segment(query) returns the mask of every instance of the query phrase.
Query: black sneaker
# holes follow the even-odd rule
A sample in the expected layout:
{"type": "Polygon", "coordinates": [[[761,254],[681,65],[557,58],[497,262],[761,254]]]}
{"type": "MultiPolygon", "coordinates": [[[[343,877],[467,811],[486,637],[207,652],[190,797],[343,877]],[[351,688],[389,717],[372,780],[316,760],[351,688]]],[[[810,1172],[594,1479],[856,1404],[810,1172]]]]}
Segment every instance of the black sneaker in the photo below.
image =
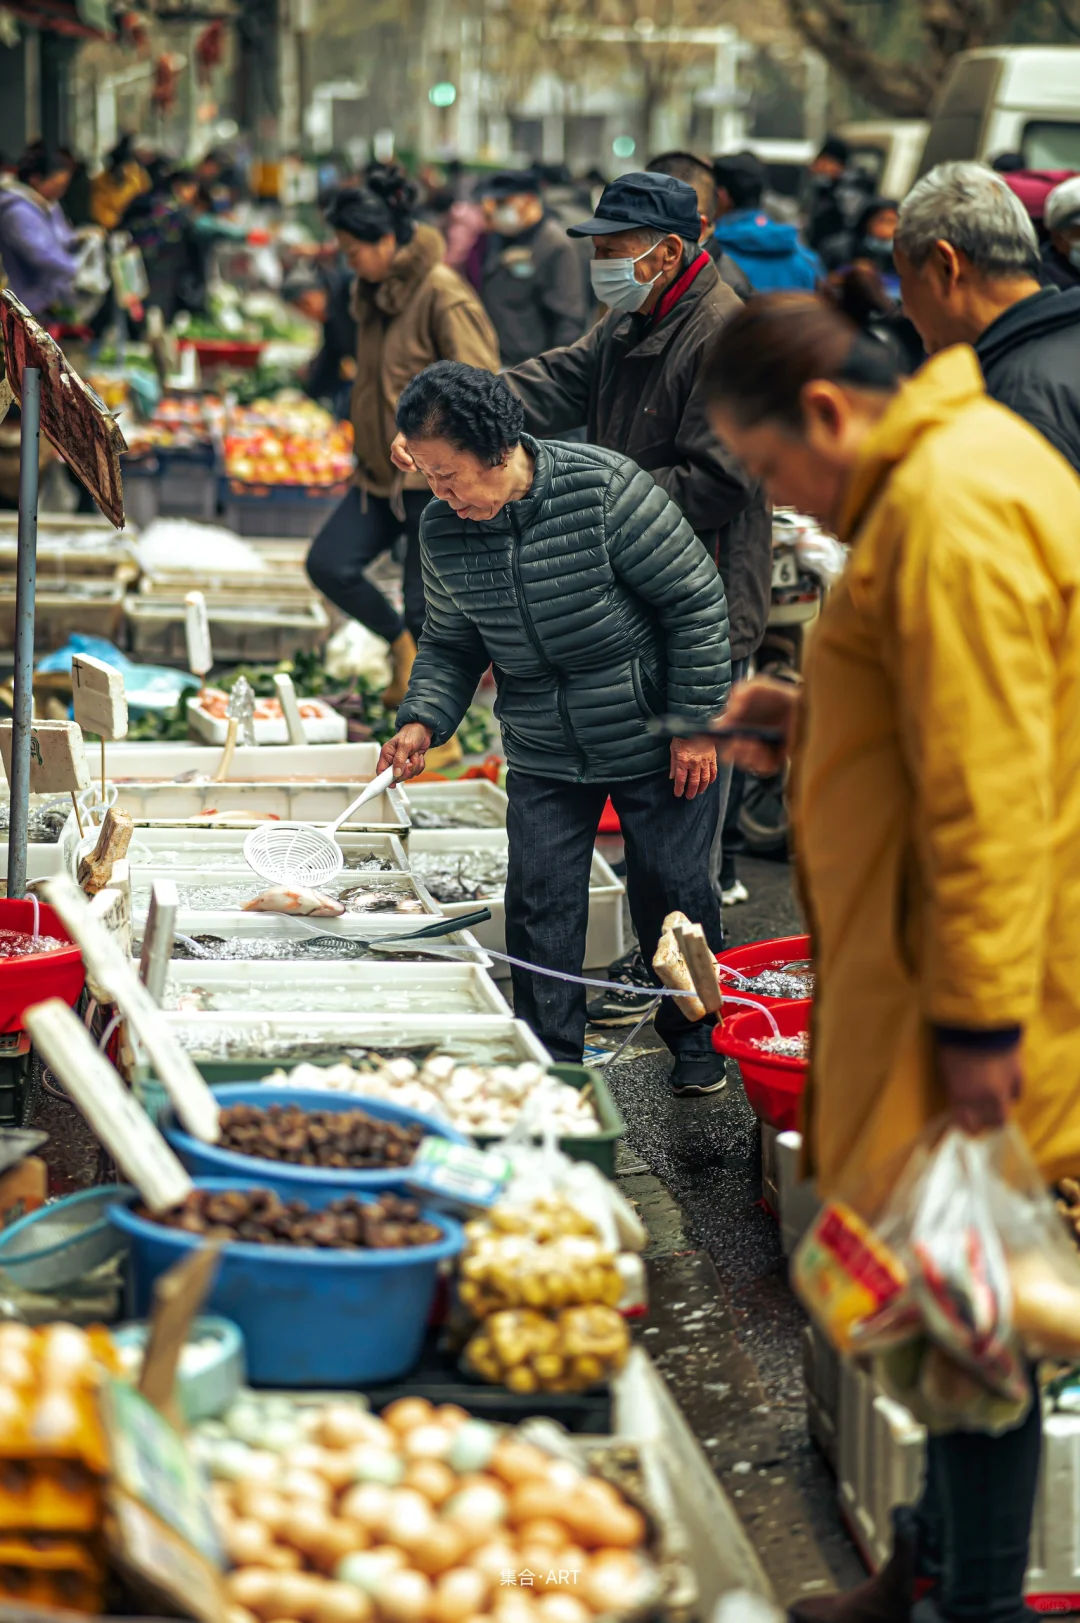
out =
{"type": "Polygon", "coordinates": [[[619,990],[621,985],[649,985],[651,978],[639,949],[635,948],[607,967],[612,990],[597,993],[587,1004],[587,1017],[591,1024],[601,1026],[632,1025],[639,1019],[651,1000],[649,995],[619,990]]]}
{"type": "Polygon", "coordinates": [[[726,1062],[723,1055],[707,1053],[676,1057],[669,1079],[672,1092],[677,1097],[687,1097],[707,1095],[721,1091],[727,1084],[726,1062]]]}

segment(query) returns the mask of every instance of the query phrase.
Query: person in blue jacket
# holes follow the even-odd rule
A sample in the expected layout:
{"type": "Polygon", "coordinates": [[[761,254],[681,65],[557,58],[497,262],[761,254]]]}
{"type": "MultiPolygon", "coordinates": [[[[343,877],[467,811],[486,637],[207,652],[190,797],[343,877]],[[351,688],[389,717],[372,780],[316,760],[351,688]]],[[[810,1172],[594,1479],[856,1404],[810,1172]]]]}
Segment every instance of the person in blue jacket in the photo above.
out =
{"type": "Polygon", "coordinates": [[[756,292],[795,290],[812,291],[825,274],[820,258],[801,241],[796,226],[771,220],[761,205],[766,179],[766,167],[749,152],[720,156],[713,165],[720,208],[714,234],[720,249],[732,258],[746,274],[756,292]]]}

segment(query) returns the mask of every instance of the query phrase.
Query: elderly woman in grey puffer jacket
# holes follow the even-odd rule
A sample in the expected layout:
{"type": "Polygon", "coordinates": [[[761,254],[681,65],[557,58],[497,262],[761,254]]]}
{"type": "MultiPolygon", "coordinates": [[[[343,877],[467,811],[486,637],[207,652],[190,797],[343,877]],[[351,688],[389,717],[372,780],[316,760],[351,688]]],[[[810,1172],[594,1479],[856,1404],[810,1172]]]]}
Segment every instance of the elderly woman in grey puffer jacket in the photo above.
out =
{"type": "MultiPolygon", "coordinates": [[[[442,361],[419,374],[400,396],[394,456],[399,466],[421,470],[435,494],[420,523],[427,620],[395,735],[379,760],[408,778],[423,769],[425,750],[453,735],[489,662],[494,668],[507,762],[509,866],[506,896],[507,948],[513,956],[573,975],[580,974],[585,948],[593,841],[608,793],[619,815],[625,842],[631,915],[646,962],[651,962],[665,914],[677,908],[702,925],[714,951],[723,941],[718,905],[708,880],[708,855],[716,818],[715,751],[703,738],[664,741],[648,731],[649,718],[668,709],[702,724],[724,707],[731,675],[724,589],[714,564],[674,503],[631,460],[605,449],[532,439],[522,432],[523,409],[502,379],[459,363],[442,361]]],[[[586,1021],[584,989],[517,968],[513,971],[515,1008],[559,1060],[581,1062],[586,1021]]],[[[723,1061],[713,1054],[706,1022],[693,1025],[668,997],[661,1002],[656,1027],[675,1056],[671,1087],[678,1093],[709,1093],[724,1085],[723,1061]]]]}

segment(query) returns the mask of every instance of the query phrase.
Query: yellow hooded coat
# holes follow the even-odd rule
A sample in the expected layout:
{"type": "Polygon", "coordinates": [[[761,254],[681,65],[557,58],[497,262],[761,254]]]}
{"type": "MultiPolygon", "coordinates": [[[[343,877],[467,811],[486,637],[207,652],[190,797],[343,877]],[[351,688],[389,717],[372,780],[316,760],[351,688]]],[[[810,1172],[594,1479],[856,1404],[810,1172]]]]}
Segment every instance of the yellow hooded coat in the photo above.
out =
{"type": "Polygon", "coordinates": [[[1048,1181],[1080,1169],[1080,480],[1037,432],[986,396],[974,353],[960,346],[934,357],[891,403],[860,455],[846,494],[840,532],[853,548],[849,571],[833,593],[812,640],[792,783],[793,829],[818,970],[811,1081],[805,1102],[810,1163],[825,1194],[880,1166],[945,1107],[932,1059],[932,1027],[1023,1028],[1024,1093],[1016,1116],[1048,1181]]]}

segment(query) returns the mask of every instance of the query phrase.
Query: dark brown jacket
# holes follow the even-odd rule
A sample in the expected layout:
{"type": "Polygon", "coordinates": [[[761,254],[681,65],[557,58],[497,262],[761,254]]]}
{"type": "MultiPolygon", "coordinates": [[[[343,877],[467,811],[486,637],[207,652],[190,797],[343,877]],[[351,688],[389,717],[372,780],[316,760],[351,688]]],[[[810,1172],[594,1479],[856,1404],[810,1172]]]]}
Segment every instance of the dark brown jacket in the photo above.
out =
{"type": "Polygon", "coordinates": [[[492,325],[474,289],[444,263],[444,244],[438,232],[425,224],[417,224],[413,239],[396,254],[388,279],[378,284],[356,282],[353,287],[351,310],[357,324],[357,374],[352,393],[350,414],[354,431],[357,466],[356,483],[373,495],[388,497],[401,487],[427,489],[426,482],[420,474],[401,475],[390,462],[389,448],[394,435],[397,402],[407,383],[428,365],[440,360],[455,360],[495,372],[499,363],[498,344],[492,325]]]}
{"type": "Polygon", "coordinates": [[[523,363],[503,374],[526,406],[526,430],[537,437],[556,437],[584,425],[589,442],[622,453],[648,472],[676,503],[718,564],[727,595],[732,659],[748,657],[761,642],[768,614],[771,582],[771,517],[763,496],[736,459],[716,438],[708,424],[700,375],[705,354],[723,322],[742,307],[738,297],[722,281],[710,261],[655,329],[649,316],[608,314],[578,342],[523,363]]]}

